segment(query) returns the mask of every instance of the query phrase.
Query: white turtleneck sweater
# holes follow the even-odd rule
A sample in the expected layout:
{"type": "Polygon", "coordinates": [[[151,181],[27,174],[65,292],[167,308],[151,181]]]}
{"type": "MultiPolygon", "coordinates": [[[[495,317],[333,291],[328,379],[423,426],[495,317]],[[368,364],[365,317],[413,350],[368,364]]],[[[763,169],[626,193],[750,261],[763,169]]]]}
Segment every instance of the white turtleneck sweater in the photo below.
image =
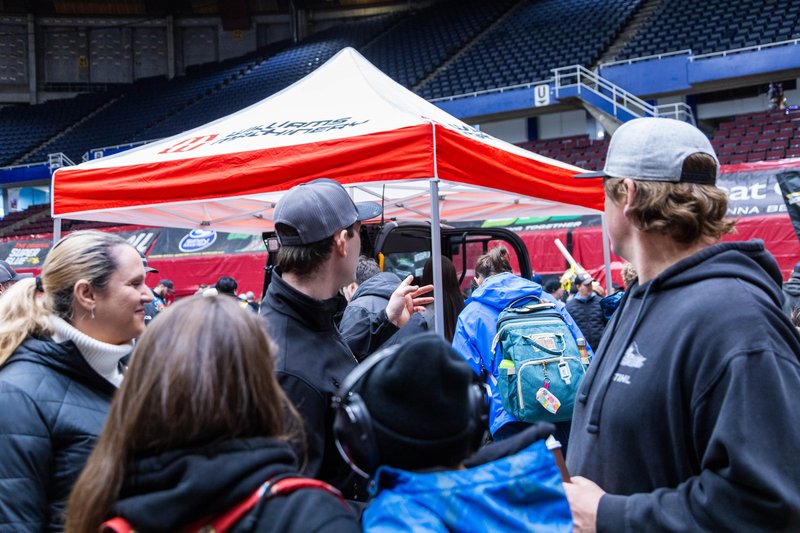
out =
{"type": "Polygon", "coordinates": [[[120,387],[123,377],[119,370],[119,360],[130,353],[134,347],[132,342],[121,345],[115,345],[106,343],[93,338],[81,332],[60,317],[51,314],[50,322],[54,330],[53,339],[59,343],[69,340],[73,341],[89,365],[100,375],[116,387],[120,387]]]}

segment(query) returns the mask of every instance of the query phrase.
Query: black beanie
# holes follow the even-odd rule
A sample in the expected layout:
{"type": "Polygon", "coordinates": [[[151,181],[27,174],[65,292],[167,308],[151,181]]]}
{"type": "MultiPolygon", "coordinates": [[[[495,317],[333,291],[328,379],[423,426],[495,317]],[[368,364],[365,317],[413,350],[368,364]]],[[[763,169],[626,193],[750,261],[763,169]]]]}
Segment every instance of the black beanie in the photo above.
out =
{"type": "Polygon", "coordinates": [[[471,452],[474,433],[479,429],[469,408],[469,388],[475,377],[469,365],[437,334],[425,333],[403,343],[395,354],[377,365],[361,380],[356,389],[362,398],[370,414],[377,447],[380,455],[380,464],[410,470],[459,465],[471,452]]]}

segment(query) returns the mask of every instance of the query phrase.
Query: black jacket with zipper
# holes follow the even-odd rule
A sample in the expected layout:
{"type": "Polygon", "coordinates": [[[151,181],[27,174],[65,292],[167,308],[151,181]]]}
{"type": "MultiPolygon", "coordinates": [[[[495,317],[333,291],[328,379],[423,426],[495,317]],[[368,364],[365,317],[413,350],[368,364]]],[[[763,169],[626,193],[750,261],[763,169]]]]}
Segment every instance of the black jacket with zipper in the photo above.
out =
{"type": "Polygon", "coordinates": [[[347,303],[342,296],[323,301],[312,298],[298,291],[285,282],[276,269],[260,310],[267,323],[267,330],[277,345],[276,362],[277,377],[282,387],[303,418],[306,441],[306,466],[302,473],[308,476],[323,480],[337,487],[348,498],[355,498],[358,493],[365,495],[364,491],[357,488],[357,478],[339,454],[333,436],[333,412],[331,401],[344,379],[357,364],[355,357],[339,333],[334,318],[347,303]]]}

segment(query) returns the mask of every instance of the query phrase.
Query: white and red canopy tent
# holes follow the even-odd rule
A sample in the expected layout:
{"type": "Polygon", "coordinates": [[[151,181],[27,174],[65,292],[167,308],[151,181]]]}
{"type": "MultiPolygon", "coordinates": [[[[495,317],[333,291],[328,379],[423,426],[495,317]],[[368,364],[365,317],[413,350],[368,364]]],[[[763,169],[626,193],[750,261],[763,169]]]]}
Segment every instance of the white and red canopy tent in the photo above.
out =
{"type": "MultiPolygon", "coordinates": [[[[52,216],[62,218],[255,234],[273,229],[272,212],[282,193],[299,184],[322,176],[337,180],[350,191],[355,201],[383,201],[386,218],[431,220],[435,256],[439,254],[439,222],[502,218],[588,214],[602,210],[604,196],[600,181],[571,179],[581,169],[538,155],[485,134],[450,115],[393,81],[351,48],[345,48],[311,74],[291,86],[247,108],[187,132],[116,155],[56,170],[52,186],[52,216]]],[[[434,279],[439,279],[438,262],[434,262],[434,279]]]]}

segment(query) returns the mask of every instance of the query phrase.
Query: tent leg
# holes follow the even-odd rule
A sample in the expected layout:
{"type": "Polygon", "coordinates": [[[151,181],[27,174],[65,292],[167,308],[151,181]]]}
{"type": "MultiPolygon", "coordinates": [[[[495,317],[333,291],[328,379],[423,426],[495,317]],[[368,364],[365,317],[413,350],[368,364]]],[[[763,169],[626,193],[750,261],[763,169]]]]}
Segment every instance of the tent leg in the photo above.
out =
{"type": "Polygon", "coordinates": [[[438,188],[439,180],[434,178],[430,180],[431,220],[431,255],[433,271],[434,292],[435,330],[440,336],[444,337],[443,297],[441,255],[441,239],[439,205],[439,190],[438,188]]]}
{"type": "Polygon", "coordinates": [[[606,277],[606,294],[610,294],[613,286],[610,257],[610,245],[608,231],[605,214],[601,215],[602,240],[602,244],[606,277]]]}
{"type": "Polygon", "coordinates": [[[53,218],[53,244],[57,243],[61,238],[62,221],[61,218],[53,218]]]}

